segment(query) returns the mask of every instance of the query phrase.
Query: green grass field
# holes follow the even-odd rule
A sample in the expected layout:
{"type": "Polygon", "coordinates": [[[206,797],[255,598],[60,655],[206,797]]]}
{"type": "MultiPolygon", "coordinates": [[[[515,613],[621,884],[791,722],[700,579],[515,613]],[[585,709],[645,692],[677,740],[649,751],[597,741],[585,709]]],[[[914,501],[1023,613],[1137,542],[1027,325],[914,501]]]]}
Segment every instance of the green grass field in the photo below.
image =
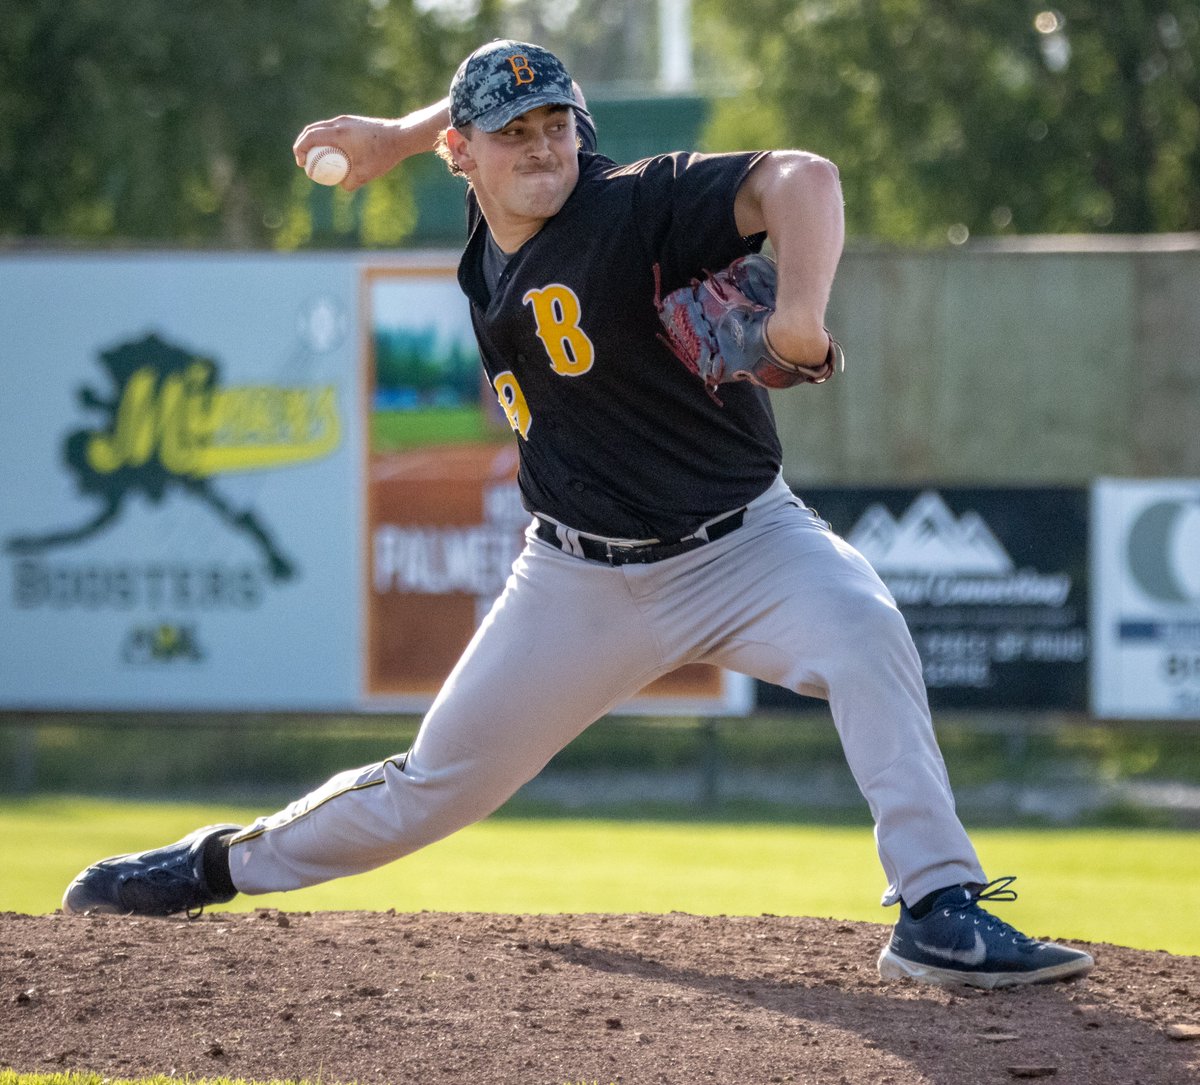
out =
{"type": "MultiPolygon", "coordinates": [[[[293,893],[239,898],[231,909],[454,911],[521,913],[586,912],[668,912],[806,915],[890,923],[894,913],[877,905],[883,884],[869,829],[851,826],[501,817],[473,826],[418,854],[374,872],[293,893]]],[[[994,875],[1017,874],[1021,900],[996,908],[1002,918],[1036,935],[1097,941],[1200,955],[1200,833],[1180,831],[1097,829],[1043,830],[986,830],[972,833],[986,868],[994,875]]],[[[55,910],[67,881],[85,865],[107,855],[162,844],[211,821],[249,822],[259,811],[241,808],[63,798],[0,802],[0,837],[5,877],[0,880],[0,910],[39,914],[55,910]]]]}
{"type": "Polygon", "coordinates": [[[477,443],[496,439],[497,434],[486,427],[483,413],[478,406],[456,408],[428,408],[421,410],[398,411],[376,410],[372,412],[370,421],[371,451],[378,453],[397,451],[434,444],[463,443],[477,443]]]}

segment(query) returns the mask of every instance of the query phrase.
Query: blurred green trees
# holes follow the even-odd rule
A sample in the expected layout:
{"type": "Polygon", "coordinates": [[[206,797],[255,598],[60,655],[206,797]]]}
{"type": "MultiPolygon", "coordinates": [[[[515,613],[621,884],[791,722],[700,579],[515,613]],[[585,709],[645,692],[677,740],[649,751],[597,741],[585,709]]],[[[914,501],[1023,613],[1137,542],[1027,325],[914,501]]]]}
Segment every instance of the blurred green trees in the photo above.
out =
{"type": "Polygon", "coordinates": [[[708,134],[713,147],[798,146],[825,154],[841,166],[849,227],[855,234],[902,242],[963,240],[970,234],[1061,232],[1154,232],[1200,230],[1200,6],[1193,0],[1056,0],[1053,10],[1044,0],[740,0],[736,7],[719,0],[696,0],[703,45],[713,57],[733,55],[732,94],[719,101],[708,134]]]}
{"type": "MultiPolygon", "coordinates": [[[[650,0],[265,0],[252,6],[227,0],[188,5],[168,0],[0,0],[0,240],[292,248],[326,244],[402,244],[413,224],[413,170],[402,170],[354,195],[315,189],[291,163],[290,142],[306,122],[342,113],[397,115],[440,97],[459,59],[477,43],[502,34],[542,36],[576,70],[592,98],[651,87],[657,28],[650,0]]],[[[796,145],[828,155],[840,165],[852,234],[900,243],[960,241],[977,235],[1046,232],[1153,232],[1200,229],[1200,7],[1195,0],[1057,0],[1053,9],[1031,0],[704,0],[693,0],[698,90],[714,100],[705,142],[709,149],[796,145]]]]}
{"type": "MultiPolygon", "coordinates": [[[[344,194],[320,193],[329,206],[314,205],[311,183],[294,167],[289,145],[306,122],[342,113],[397,115],[430,101],[431,89],[445,87],[468,41],[417,11],[409,0],[207,0],[199,5],[168,0],[0,0],[0,238],[40,238],[248,246],[305,244],[313,240],[313,217],[325,214],[324,235],[335,239],[344,194]]],[[[401,175],[359,196],[358,214],[382,243],[399,240],[411,216],[401,175]]]]}

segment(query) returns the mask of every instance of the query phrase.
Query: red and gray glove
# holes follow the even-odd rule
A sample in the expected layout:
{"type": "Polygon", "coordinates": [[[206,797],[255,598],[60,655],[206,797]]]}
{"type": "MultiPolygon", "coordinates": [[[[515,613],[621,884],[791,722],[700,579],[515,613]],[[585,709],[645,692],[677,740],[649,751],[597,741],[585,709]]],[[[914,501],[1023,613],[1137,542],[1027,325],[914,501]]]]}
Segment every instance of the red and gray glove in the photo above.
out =
{"type": "Polygon", "coordinates": [[[831,337],[826,359],[814,365],[799,365],[783,359],[775,352],[766,335],[766,321],[775,309],[777,274],[774,262],[759,253],[738,258],[721,272],[711,273],[660,298],[656,290],[655,304],[667,333],[659,337],[688,368],[702,379],[710,395],[719,403],[715,390],[718,385],[742,379],[769,389],[782,389],[801,383],[821,383],[845,366],[841,346],[831,337]]]}

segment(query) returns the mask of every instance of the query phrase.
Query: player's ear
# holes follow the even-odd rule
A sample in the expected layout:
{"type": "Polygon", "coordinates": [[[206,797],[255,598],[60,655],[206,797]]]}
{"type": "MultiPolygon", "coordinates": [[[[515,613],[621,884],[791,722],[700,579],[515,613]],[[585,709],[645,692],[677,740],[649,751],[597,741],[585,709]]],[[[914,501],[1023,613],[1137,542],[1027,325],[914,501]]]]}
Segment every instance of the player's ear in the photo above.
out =
{"type": "Polygon", "coordinates": [[[446,145],[452,161],[463,173],[467,173],[475,169],[476,164],[471,151],[470,137],[472,133],[470,126],[464,126],[465,131],[454,127],[447,128],[445,135],[446,145]]]}

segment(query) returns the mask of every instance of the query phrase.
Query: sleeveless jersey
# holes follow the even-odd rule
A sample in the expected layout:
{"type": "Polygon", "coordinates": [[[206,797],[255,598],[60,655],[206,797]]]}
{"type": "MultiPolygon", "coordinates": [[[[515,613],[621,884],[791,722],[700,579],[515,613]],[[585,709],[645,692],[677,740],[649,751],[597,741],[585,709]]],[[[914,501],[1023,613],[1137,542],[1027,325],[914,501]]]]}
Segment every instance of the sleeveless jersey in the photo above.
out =
{"type": "Polygon", "coordinates": [[[457,274],[467,296],[486,374],[517,436],[520,489],[524,506],[578,530],[607,537],[677,539],[712,518],[750,501],[768,487],[781,469],[781,451],[767,392],[745,382],[720,386],[720,406],[663,343],[655,301],[655,266],[659,267],[663,294],[758,247],[762,239],[743,239],[736,229],[733,208],[737,188],[761,154],[669,154],[621,167],[599,154],[580,153],[580,179],[561,210],[509,259],[495,291],[489,291],[482,268],[487,229],[473,207],[473,228],[457,274]]]}

